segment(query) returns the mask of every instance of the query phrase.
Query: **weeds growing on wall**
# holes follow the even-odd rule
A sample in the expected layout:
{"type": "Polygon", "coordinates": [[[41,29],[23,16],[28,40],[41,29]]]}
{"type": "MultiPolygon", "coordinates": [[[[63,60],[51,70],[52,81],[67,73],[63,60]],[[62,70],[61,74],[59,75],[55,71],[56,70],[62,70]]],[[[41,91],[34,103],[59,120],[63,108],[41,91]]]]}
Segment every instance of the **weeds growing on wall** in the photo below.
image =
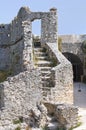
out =
{"type": "Polygon", "coordinates": [[[11,70],[6,71],[2,70],[0,70],[0,83],[4,81],[5,81],[8,76],[12,75],[13,71],[11,70]]]}
{"type": "Polygon", "coordinates": [[[16,129],[15,127],[15,130],[21,130],[20,126],[19,125],[16,129]]]}
{"type": "Polygon", "coordinates": [[[62,40],[59,36],[58,41],[58,47],[59,51],[62,51],[62,40]]]}
{"type": "Polygon", "coordinates": [[[78,127],[81,126],[82,122],[78,122],[76,126],[74,127],[72,127],[68,130],[73,130],[73,129],[78,127]]]}

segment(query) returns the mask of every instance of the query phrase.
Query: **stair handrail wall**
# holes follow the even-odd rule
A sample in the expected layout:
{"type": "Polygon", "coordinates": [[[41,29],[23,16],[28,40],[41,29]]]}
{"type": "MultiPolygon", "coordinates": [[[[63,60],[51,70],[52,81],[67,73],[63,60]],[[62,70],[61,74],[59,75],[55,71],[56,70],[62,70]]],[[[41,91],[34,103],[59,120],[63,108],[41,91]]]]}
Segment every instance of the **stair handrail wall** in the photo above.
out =
{"type": "Polygon", "coordinates": [[[57,61],[57,65],[54,67],[52,67],[51,72],[51,77],[54,82],[55,86],[54,85],[51,89],[51,100],[57,101],[59,103],[67,103],[72,104],[73,102],[73,72],[71,63],[69,62],[57,48],[57,43],[46,43],[42,46],[46,48],[48,53],[50,57],[54,57],[57,61]]]}

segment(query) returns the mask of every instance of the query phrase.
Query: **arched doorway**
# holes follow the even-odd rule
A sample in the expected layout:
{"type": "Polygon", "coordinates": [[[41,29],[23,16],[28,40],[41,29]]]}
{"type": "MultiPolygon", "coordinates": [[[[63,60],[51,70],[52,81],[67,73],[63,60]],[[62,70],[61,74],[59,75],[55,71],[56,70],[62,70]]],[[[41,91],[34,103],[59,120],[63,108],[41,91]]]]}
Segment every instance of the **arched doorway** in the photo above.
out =
{"type": "Polygon", "coordinates": [[[37,20],[32,21],[32,32],[34,35],[41,36],[41,20],[39,19],[35,19],[37,20]]]}
{"type": "Polygon", "coordinates": [[[80,59],[77,55],[70,53],[66,52],[62,54],[72,63],[73,71],[73,80],[76,82],[80,82],[81,81],[81,77],[83,74],[83,65],[80,59]]]}
{"type": "Polygon", "coordinates": [[[33,40],[32,38],[33,42],[33,47],[38,48],[41,46],[41,20],[40,19],[36,19],[32,21],[32,30],[33,40]]]}

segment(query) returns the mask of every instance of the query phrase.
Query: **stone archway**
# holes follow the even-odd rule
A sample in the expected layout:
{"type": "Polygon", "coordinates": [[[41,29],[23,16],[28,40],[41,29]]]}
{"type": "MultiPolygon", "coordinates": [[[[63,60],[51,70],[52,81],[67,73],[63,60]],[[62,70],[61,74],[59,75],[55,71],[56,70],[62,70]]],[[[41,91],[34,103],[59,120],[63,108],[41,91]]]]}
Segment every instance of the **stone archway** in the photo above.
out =
{"type": "Polygon", "coordinates": [[[73,71],[73,78],[74,82],[81,82],[81,77],[83,74],[83,65],[80,59],[77,55],[70,53],[66,52],[62,54],[72,63],[73,71]]]}

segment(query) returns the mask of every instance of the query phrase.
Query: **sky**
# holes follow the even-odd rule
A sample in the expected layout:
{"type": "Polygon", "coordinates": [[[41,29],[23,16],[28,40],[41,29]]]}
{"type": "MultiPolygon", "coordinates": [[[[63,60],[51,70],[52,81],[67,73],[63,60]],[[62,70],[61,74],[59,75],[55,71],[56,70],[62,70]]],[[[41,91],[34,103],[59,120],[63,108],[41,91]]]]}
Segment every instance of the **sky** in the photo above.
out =
{"type": "MultiPolygon", "coordinates": [[[[31,11],[36,12],[41,11],[45,12],[49,11],[50,8],[55,7],[57,8],[58,14],[58,34],[86,34],[86,0],[1,0],[0,3],[0,24],[4,23],[2,24],[10,23],[17,14],[19,10],[22,6],[27,6],[29,7],[31,11]]],[[[38,22],[37,20],[37,23],[33,24],[33,33],[38,34],[40,33],[40,27],[41,23],[40,21],[38,22]]]]}

